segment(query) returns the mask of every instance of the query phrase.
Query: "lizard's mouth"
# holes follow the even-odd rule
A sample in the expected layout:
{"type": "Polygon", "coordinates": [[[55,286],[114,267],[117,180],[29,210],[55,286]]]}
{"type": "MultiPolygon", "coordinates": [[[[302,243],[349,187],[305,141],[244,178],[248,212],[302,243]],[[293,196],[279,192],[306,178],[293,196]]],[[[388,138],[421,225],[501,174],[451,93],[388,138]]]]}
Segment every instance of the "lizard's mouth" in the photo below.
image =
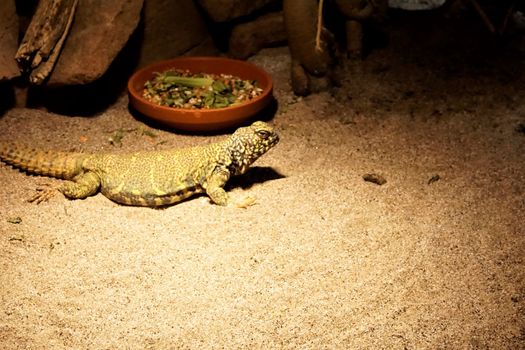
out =
{"type": "Polygon", "coordinates": [[[278,134],[274,133],[260,144],[259,146],[256,146],[254,151],[253,153],[257,156],[255,157],[259,157],[261,156],[272,148],[279,142],[279,138],[278,134]]]}
{"type": "Polygon", "coordinates": [[[272,138],[272,141],[269,148],[271,148],[276,145],[279,141],[280,139],[278,134],[276,133],[275,132],[272,138]]]}

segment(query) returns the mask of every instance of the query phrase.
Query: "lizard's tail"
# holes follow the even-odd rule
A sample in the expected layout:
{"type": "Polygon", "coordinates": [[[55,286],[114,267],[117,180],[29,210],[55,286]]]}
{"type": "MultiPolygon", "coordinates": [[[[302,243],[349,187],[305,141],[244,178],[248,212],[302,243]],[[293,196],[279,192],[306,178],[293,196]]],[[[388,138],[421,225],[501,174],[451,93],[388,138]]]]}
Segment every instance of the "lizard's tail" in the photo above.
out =
{"type": "Polygon", "coordinates": [[[0,142],[0,160],[6,163],[29,173],[65,179],[71,179],[82,172],[82,163],[86,155],[79,153],[60,152],[39,150],[24,146],[0,142]]]}

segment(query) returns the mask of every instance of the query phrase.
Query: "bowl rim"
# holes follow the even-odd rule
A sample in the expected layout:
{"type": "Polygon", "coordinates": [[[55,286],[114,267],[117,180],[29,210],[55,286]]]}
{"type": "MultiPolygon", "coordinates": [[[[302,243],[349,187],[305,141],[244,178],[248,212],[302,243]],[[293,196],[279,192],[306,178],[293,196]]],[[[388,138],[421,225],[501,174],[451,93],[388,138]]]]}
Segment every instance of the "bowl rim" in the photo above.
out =
{"type": "Polygon", "coordinates": [[[127,84],[128,92],[132,95],[134,99],[138,100],[145,104],[149,105],[153,108],[164,111],[168,113],[172,112],[189,113],[195,113],[210,114],[224,111],[225,112],[244,108],[248,105],[259,101],[267,97],[273,91],[273,82],[271,77],[265,70],[253,63],[241,60],[226,57],[216,56],[182,56],[174,58],[160,61],[148,65],[134,72],[129,79],[127,84]],[[157,66],[165,66],[171,63],[183,62],[186,61],[205,61],[209,62],[220,61],[226,61],[230,63],[241,64],[247,66],[264,76],[267,83],[260,95],[246,102],[241,103],[237,105],[213,109],[205,108],[196,109],[164,106],[156,104],[144,98],[135,87],[136,81],[142,74],[148,74],[151,69],[157,66]]]}

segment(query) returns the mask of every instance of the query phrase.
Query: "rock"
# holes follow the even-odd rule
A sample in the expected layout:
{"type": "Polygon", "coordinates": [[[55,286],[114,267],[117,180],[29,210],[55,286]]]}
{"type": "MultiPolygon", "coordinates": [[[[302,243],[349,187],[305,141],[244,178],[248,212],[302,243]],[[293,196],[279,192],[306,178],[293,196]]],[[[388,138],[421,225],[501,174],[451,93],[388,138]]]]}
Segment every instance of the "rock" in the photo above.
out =
{"type": "Polygon", "coordinates": [[[51,75],[48,85],[53,86],[86,84],[95,81],[104,74],[114,59],[124,46],[139,23],[143,0],[130,0],[126,1],[118,0],[83,0],[79,2],[73,25],[65,43],[57,63],[51,75]]]}
{"type": "Polygon", "coordinates": [[[18,47],[18,17],[16,13],[15,0],[2,0],[0,3],[0,81],[14,78],[20,75],[20,71],[14,58],[18,47]]]}
{"type": "Polygon", "coordinates": [[[437,8],[443,5],[447,0],[389,0],[388,5],[393,8],[397,8],[407,10],[429,10],[437,8]]]}
{"type": "Polygon", "coordinates": [[[245,0],[198,0],[198,2],[210,17],[216,22],[224,22],[244,16],[248,15],[270,4],[280,2],[277,0],[253,0],[249,1],[245,0]]]}
{"type": "Polygon", "coordinates": [[[284,23],[284,18],[282,12],[275,12],[261,16],[253,21],[237,25],[233,30],[230,37],[229,48],[229,52],[231,56],[241,59],[245,59],[255,54],[264,47],[275,46],[279,44],[285,43],[287,38],[284,23]]]}
{"type": "Polygon", "coordinates": [[[149,0],[144,3],[143,19],[144,23],[140,51],[139,66],[143,66],[155,62],[176,57],[186,52],[199,46],[209,38],[209,34],[206,25],[193,0],[181,0],[174,2],[171,0],[149,0]]]}

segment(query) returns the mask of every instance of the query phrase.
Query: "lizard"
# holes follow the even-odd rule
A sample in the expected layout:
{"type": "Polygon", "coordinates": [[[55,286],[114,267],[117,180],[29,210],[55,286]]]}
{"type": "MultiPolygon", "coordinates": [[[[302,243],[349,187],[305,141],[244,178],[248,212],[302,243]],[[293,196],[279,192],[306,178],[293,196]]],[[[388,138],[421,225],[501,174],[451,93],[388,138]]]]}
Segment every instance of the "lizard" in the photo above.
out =
{"type": "Polygon", "coordinates": [[[206,193],[214,204],[227,206],[229,197],[224,187],[231,176],[244,174],[251,164],[279,142],[279,136],[268,123],[257,121],[249,126],[239,128],[225,140],[206,145],[155,151],[142,151],[124,154],[47,151],[0,141],[0,160],[16,168],[28,173],[66,180],[54,189],[38,192],[30,201],[42,202],[50,198],[58,191],[70,199],[82,199],[100,192],[109,199],[120,204],[136,206],[159,207],[170,205],[181,201],[199,193],[206,193]]]}

